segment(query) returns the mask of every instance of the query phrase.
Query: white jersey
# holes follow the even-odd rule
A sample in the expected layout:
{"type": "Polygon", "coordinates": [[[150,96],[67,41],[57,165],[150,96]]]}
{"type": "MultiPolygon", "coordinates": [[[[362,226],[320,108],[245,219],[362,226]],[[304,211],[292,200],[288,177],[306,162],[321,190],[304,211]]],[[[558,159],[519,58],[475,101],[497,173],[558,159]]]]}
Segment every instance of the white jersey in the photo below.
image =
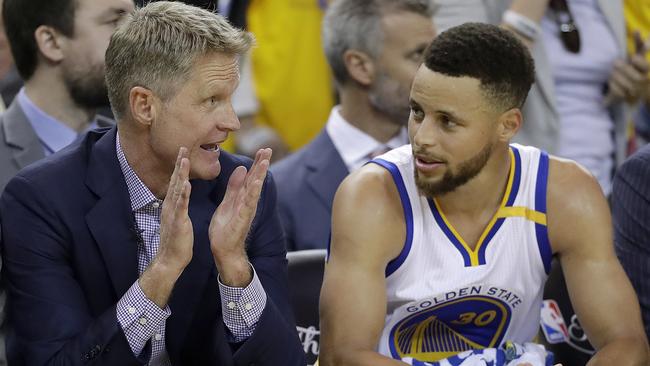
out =
{"type": "Polygon", "coordinates": [[[548,155],[536,148],[514,144],[510,146],[511,165],[506,191],[500,207],[481,235],[474,250],[468,246],[449,222],[435,200],[419,194],[414,177],[414,164],[411,146],[406,145],[385,154],[372,161],[390,171],[397,188],[403,205],[406,227],[406,240],[400,255],[389,263],[386,270],[387,314],[384,328],[378,347],[379,352],[394,359],[411,358],[423,361],[436,361],[466,350],[500,346],[504,341],[529,342],[535,337],[538,329],[543,290],[549,269],[552,254],[547,235],[546,222],[546,189],[548,173],[548,155]]]}

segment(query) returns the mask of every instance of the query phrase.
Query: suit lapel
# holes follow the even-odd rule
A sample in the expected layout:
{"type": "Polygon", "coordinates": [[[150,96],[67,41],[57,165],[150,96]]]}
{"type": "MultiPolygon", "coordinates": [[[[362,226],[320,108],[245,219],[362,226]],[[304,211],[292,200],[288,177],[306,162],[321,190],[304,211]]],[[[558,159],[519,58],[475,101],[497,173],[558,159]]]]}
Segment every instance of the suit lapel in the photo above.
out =
{"type": "Polygon", "coordinates": [[[86,184],[98,197],[97,203],[86,214],[86,222],[99,248],[102,255],[117,298],[121,297],[138,278],[137,257],[137,238],[134,228],[133,219],[127,187],[116,155],[115,138],[117,129],[113,128],[97,141],[90,153],[86,184]]]}
{"type": "Polygon", "coordinates": [[[18,169],[19,170],[32,163],[45,157],[43,148],[31,124],[28,120],[20,106],[17,97],[4,114],[3,118],[5,123],[3,124],[5,131],[6,143],[16,148],[13,153],[13,159],[18,169]]]}
{"type": "Polygon", "coordinates": [[[327,209],[331,211],[332,204],[335,193],[339,185],[348,174],[348,170],[326,131],[322,131],[313,142],[311,147],[305,157],[306,163],[309,173],[306,179],[308,185],[319,198],[327,209]]]}

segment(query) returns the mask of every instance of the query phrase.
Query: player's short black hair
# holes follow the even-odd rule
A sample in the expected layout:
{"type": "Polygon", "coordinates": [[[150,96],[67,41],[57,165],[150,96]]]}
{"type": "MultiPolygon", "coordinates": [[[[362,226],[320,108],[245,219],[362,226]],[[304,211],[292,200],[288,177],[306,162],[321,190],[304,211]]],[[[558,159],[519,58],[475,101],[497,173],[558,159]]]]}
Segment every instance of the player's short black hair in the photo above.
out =
{"type": "Polygon", "coordinates": [[[516,107],[521,108],[535,78],[534,62],[526,46],[509,31],[493,25],[480,23],[466,23],[447,30],[434,39],[425,52],[424,63],[427,68],[435,72],[454,77],[471,77],[480,80],[481,87],[488,97],[500,107],[507,109],[516,107]]]}

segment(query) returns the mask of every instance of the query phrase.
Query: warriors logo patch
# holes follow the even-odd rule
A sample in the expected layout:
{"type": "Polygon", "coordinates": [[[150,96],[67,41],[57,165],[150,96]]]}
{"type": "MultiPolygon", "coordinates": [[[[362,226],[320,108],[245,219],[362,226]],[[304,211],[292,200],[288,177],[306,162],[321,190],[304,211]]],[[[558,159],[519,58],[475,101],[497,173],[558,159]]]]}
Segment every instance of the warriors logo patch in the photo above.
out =
{"type": "Polygon", "coordinates": [[[454,300],[436,304],[430,301],[424,301],[416,307],[412,307],[408,311],[413,313],[396,323],[390,332],[389,341],[390,352],[393,358],[400,359],[408,357],[421,361],[437,361],[467,350],[497,347],[501,342],[510,321],[511,315],[510,307],[503,301],[492,297],[478,295],[459,298],[454,300]]]}

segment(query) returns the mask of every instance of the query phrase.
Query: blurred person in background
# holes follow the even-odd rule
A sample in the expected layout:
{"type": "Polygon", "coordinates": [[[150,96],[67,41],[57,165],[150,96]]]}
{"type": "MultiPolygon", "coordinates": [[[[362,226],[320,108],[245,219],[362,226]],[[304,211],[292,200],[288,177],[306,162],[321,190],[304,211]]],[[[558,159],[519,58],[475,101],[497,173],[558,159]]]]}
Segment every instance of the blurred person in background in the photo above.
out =
{"type": "Polygon", "coordinates": [[[430,0],[342,0],[334,2],[328,7],[323,24],[323,44],[327,58],[334,75],[341,103],[332,109],[325,127],[310,144],[272,167],[278,186],[279,207],[289,250],[326,248],[329,240],[332,202],[337,188],[348,173],[359,168],[373,157],[408,142],[406,127],[409,113],[408,102],[409,89],[425,48],[435,36],[433,21],[433,6],[430,0]]]}
{"type": "MultiPolygon", "coordinates": [[[[8,42],[6,36],[2,19],[0,14],[0,113],[4,111],[9,104],[10,104],[22,85],[22,81],[19,76],[15,67],[8,42]]],[[[2,0],[0,0],[0,10],[2,7],[2,0]]]]}
{"type": "MultiPolygon", "coordinates": [[[[97,109],[109,104],[104,78],[104,55],[111,35],[123,17],[134,8],[131,0],[111,0],[99,2],[88,0],[36,0],[32,1],[6,0],[1,2],[4,31],[0,32],[0,89],[3,101],[10,102],[7,109],[0,117],[0,195],[9,180],[22,168],[63,148],[78,138],[80,133],[94,126],[111,125],[112,121],[95,115],[97,109]],[[16,88],[22,84],[21,78],[25,80],[25,85],[14,99],[16,88]],[[16,68],[21,77],[15,74],[16,68]]],[[[1,337],[0,364],[5,360],[5,340],[1,337]]],[[[4,306],[0,315],[4,318],[4,306]]],[[[4,305],[4,290],[1,301],[4,305]]]]}
{"type": "Polygon", "coordinates": [[[628,159],[620,168],[615,176],[611,200],[615,238],[615,250],[635,289],[639,298],[646,334],[650,338],[650,198],[650,145],[646,145],[628,159]]]}
{"type": "Polygon", "coordinates": [[[55,153],[77,139],[79,134],[93,127],[112,125],[113,121],[96,115],[97,109],[109,104],[104,75],[104,56],[110,37],[124,16],[135,8],[132,0],[110,0],[98,2],[91,0],[37,0],[31,1],[3,0],[3,22],[17,69],[25,84],[7,110],[0,118],[0,191],[20,169],[48,155],[55,153]]]}
{"type": "MultiPolygon", "coordinates": [[[[624,11],[627,28],[627,43],[629,52],[633,52],[636,46],[635,33],[639,32],[641,40],[650,40],[650,1],[644,0],[624,0],[624,11]]],[[[650,142],[650,83],[646,83],[642,101],[637,112],[634,116],[634,130],[636,138],[631,141],[630,151],[634,151],[634,149],[650,142]]],[[[646,41],[646,58],[650,63],[650,52],[648,52],[648,41],[646,41]]]]}
{"type": "Polygon", "coordinates": [[[611,182],[615,167],[625,159],[627,148],[628,124],[632,115],[632,105],[639,101],[647,81],[648,63],[644,58],[645,50],[643,42],[636,42],[636,48],[627,52],[622,0],[439,0],[440,9],[434,19],[441,29],[469,21],[477,21],[499,24],[511,30],[530,47],[536,64],[536,82],[531,91],[523,110],[526,121],[514,142],[536,146],[558,156],[573,159],[588,169],[598,180],[606,196],[611,192],[611,182]]]}

